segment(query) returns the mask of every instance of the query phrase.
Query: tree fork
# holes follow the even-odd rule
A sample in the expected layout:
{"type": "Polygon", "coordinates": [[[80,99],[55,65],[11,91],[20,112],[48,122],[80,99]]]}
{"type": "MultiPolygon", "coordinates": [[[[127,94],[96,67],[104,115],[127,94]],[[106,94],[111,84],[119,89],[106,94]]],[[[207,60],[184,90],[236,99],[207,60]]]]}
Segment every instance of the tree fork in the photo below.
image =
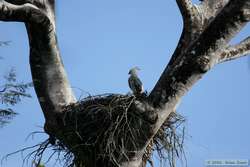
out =
{"type": "Polygon", "coordinates": [[[95,99],[96,105],[106,106],[100,110],[92,106],[93,101],[86,101],[81,109],[82,112],[74,112],[79,106],[75,98],[66,75],[57,45],[54,6],[56,1],[52,0],[39,1],[41,0],[0,0],[0,20],[5,21],[13,21],[24,22],[26,26],[29,38],[30,52],[30,61],[32,76],[36,93],[46,120],[45,127],[45,131],[52,136],[60,140],[74,155],[77,166],[81,167],[82,162],[89,167],[95,166],[99,163],[106,162],[101,166],[110,166],[111,159],[104,158],[102,161],[95,156],[100,155],[104,146],[109,144],[110,152],[113,156],[112,164],[121,167],[141,167],[146,165],[142,161],[145,150],[169,116],[176,108],[181,99],[202,76],[215,65],[222,62],[232,60],[248,54],[250,49],[249,44],[249,38],[234,46],[228,46],[229,41],[250,21],[250,0],[223,0],[219,1],[213,0],[205,0],[199,5],[192,4],[191,0],[176,0],[182,15],[184,23],[183,31],[176,49],[170,61],[149,96],[144,99],[130,99],[130,97],[123,97],[119,95],[114,96],[122,99],[117,100],[127,106],[122,109],[122,115],[114,113],[105,112],[107,105],[114,102],[109,96],[95,99]],[[87,147],[80,145],[88,140],[83,137],[91,136],[98,141],[96,147],[94,148],[95,154],[89,154],[87,147]],[[110,144],[109,136],[105,136],[103,131],[99,131],[100,122],[107,125],[107,129],[110,130],[110,134],[118,134],[118,138],[110,144]],[[94,134],[88,131],[90,124],[93,129],[94,134]],[[78,126],[79,121],[84,122],[81,127],[78,126]],[[70,110],[65,110],[65,107],[71,107],[70,110]],[[128,134],[132,138],[125,138],[128,134]],[[73,150],[77,146],[80,150],[73,150]],[[147,127],[143,131],[141,127],[147,127]],[[124,125],[119,123],[124,121],[124,125]],[[125,98],[127,101],[120,100],[125,98]]]}

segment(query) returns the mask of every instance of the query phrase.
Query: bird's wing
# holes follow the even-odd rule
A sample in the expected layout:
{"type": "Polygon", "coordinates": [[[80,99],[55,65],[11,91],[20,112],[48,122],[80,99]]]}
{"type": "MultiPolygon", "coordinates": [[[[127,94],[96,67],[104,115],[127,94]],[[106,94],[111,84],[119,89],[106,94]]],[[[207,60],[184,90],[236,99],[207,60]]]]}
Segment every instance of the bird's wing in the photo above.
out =
{"type": "Polygon", "coordinates": [[[135,91],[134,87],[134,83],[133,78],[131,75],[128,80],[128,82],[130,89],[134,92],[135,91]]]}
{"type": "Polygon", "coordinates": [[[138,77],[132,76],[129,78],[129,86],[133,92],[139,94],[137,93],[142,93],[143,89],[142,83],[138,77]]]}

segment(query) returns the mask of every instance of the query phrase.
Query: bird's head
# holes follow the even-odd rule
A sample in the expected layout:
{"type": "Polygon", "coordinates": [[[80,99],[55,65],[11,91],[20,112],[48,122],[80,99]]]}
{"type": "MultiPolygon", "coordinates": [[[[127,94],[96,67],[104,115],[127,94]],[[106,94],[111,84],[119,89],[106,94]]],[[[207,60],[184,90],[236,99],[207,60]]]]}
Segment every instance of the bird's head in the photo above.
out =
{"type": "Polygon", "coordinates": [[[133,75],[133,74],[137,74],[137,70],[138,71],[141,69],[138,67],[134,67],[130,69],[128,74],[133,75]]]}

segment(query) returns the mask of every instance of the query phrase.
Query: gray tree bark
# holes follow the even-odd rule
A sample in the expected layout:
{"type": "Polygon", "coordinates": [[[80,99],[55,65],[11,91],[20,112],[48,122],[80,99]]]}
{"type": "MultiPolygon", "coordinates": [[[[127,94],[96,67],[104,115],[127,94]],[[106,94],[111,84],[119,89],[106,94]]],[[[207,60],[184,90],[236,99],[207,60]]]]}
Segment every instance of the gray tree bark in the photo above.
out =
{"type": "MultiPolygon", "coordinates": [[[[250,20],[250,0],[205,0],[198,5],[193,4],[191,0],[176,0],[183,18],[184,25],[182,34],[176,49],[172,57],[152,91],[145,101],[137,100],[134,110],[136,110],[153,121],[143,133],[145,135],[138,135],[136,139],[139,142],[137,150],[126,150],[135,152],[127,158],[122,158],[117,161],[120,167],[140,167],[146,165],[142,161],[142,156],[146,148],[150,142],[171,112],[174,112],[177,105],[181,99],[204,74],[217,64],[244,56],[250,53],[250,36],[238,44],[231,46],[229,42],[250,20]]],[[[45,131],[49,134],[58,138],[65,142],[68,147],[71,147],[70,142],[65,140],[59,131],[66,127],[62,125],[62,116],[63,107],[76,103],[76,100],[72,91],[62,62],[57,44],[56,36],[55,15],[55,0],[0,0],[0,20],[5,21],[16,21],[25,23],[29,38],[30,52],[30,64],[35,90],[45,117],[45,131]]],[[[88,162],[89,166],[98,166],[98,162],[88,162]]]]}

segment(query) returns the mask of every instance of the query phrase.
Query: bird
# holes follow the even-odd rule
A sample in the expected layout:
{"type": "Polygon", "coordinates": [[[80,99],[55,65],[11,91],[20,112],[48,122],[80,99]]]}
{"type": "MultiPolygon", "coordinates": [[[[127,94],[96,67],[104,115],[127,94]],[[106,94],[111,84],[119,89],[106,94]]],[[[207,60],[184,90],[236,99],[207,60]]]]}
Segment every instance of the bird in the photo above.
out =
{"type": "Polygon", "coordinates": [[[142,95],[144,91],[142,83],[137,74],[137,73],[140,69],[137,67],[132,67],[134,68],[130,69],[128,74],[130,74],[130,77],[128,79],[128,83],[130,88],[135,96],[140,96],[142,95]]]}

